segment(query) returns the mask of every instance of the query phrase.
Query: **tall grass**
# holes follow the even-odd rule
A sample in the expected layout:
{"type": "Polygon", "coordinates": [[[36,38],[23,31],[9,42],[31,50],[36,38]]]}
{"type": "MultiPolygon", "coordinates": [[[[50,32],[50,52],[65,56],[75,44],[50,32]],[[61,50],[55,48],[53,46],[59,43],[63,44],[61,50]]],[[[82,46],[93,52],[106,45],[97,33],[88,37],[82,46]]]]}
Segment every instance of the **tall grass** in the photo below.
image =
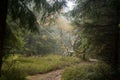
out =
{"type": "Polygon", "coordinates": [[[79,62],[79,61],[80,60],[75,57],[66,57],[58,55],[46,55],[48,56],[40,57],[29,57],[25,58],[27,57],[22,57],[18,59],[17,60],[18,64],[16,65],[20,65],[18,66],[22,68],[21,69],[29,74],[44,73],[54,70],[65,67],[66,66],[68,66],[76,63],[79,62]]]}
{"type": "Polygon", "coordinates": [[[80,60],[78,58],[74,57],[70,56],[72,57],[67,57],[59,55],[48,55],[41,57],[34,56],[28,57],[23,56],[19,55],[14,55],[16,56],[11,56],[4,62],[2,70],[3,70],[3,76],[0,80],[24,80],[25,76],[27,75],[31,75],[41,73],[46,73],[50,71],[66,67],[67,66],[73,65],[80,62],[80,60]]]}
{"type": "Polygon", "coordinates": [[[70,67],[65,69],[65,70],[62,75],[62,80],[110,80],[110,76],[107,75],[110,75],[110,71],[111,73],[110,68],[108,65],[101,63],[103,64],[99,63],[96,63],[98,64],[87,64],[76,66],[70,67]]]}

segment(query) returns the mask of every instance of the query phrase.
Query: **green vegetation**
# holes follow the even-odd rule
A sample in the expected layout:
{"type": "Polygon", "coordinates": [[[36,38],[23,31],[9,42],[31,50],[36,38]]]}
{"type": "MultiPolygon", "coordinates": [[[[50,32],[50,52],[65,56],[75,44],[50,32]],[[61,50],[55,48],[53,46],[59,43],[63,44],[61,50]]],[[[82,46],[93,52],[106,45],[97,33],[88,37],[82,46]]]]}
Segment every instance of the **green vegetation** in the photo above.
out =
{"type": "MultiPolygon", "coordinates": [[[[3,57],[11,53],[17,53],[15,52],[20,50],[19,49],[23,48],[24,42],[23,36],[25,31],[35,32],[38,33],[40,29],[40,26],[44,26],[47,23],[49,23],[49,25],[53,23],[55,18],[54,19],[56,12],[60,12],[60,8],[61,9],[64,4],[65,6],[65,1],[63,0],[57,1],[59,0],[52,1],[52,4],[49,4],[50,3],[46,0],[3,0],[5,1],[0,1],[0,75],[1,77],[2,60],[3,57]],[[50,19],[47,19],[48,18],[50,19]]],[[[51,1],[49,2],[51,3],[51,1]]]]}
{"type": "Polygon", "coordinates": [[[54,70],[59,69],[72,65],[74,65],[80,62],[80,60],[78,58],[74,57],[67,57],[59,55],[46,55],[42,57],[35,56],[29,57],[25,57],[21,55],[14,55],[16,56],[11,56],[4,62],[3,67],[3,79],[4,77],[8,79],[6,80],[23,80],[23,77],[24,79],[26,75],[31,75],[40,73],[44,73],[54,70]]]}
{"type": "Polygon", "coordinates": [[[46,73],[54,70],[63,68],[67,66],[72,66],[64,71],[63,76],[62,75],[63,80],[80,80],[78,79],[85,80],[119,80],[120,78],[119,74],[120,74],[120,35],[120,0],[4,0],[0,0],[0,80],[24,80],[27,75],[31,75],[41,73],[46,73]],[[79,63],[80,59],[88,61],[91,59],[91,61],[94,60],[95,64],[87,64],[80,66],[73,66],[74,65],[79,63]],[[65,7],[68,3],[70,6],[72,1],[76,4],[73,9],[68,11],[68,15],[66,14],[65,7]],[[68,16],[66,18],[64,14],[68,16]],[[56,54],[50,54],[52,53],[58,53],[56,54]],[[77,58],[72,56],[77,56],[77,58]],[[14,56],[11,54],[15,54],[14,56]],[[100,61],[100,63],[96,62],[100,61]]]}
{"type": "MultiPolygon", "coordinates": [[[[119,74],[120,54],[119,56],[120,50],[120,28],[118,27],[120,22],[120,0],[76,0],[77,6],[72,10],[71,15],[74,18],[73,23],[76,27],[77,25],[77,35],[79,35],[77,39],[76,37],[76,43],[74,46],[74,50],[79,54],[84,54],[83,57],[84,60],[86,57],[86,55],[90,55],[90,56],[98,59],[102,61],[110,66],[112,71],[109,73],[113,74],[110,76],[114,77],[110,80],[114,80],[114,78],[118,78],[116,79],[119,80],[120,79],[119,74]]],[[[104,71],[103,73],[105,74],[104,71]]],[[[111,75],[106,75],[109,76],[111,75]]],[[[100,66],[99,68],[101,68],[100,66]]]]}
{"type": "Polygon", "coordinates": [[[106,76],[109,74],[110,75],[109,71],[110,73],[110,67],[109,69],[108,65],[101,63],[103,64],[86,64],[78,66],[75,66],[68,68],[67,67],[62,75],[62,80],[110,80],[110,77],[112,76],[106,76]],[[104,75],[103,73],[104,71],[104,75]],[[102,68],[99,68],[100,67],[102,68]]]}

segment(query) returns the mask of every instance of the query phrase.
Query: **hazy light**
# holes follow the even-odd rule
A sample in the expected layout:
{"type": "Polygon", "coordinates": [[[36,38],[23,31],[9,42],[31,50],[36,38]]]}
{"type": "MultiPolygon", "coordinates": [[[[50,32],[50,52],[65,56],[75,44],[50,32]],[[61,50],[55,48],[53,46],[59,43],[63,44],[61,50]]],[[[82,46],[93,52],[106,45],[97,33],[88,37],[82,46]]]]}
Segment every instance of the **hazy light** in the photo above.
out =
{"type": "Polygon", "coordinates": [[[71,11],[75,6],[75,0],[65,0],[67,1],[67,5],[66,3],[67,7],[64,7],[63,11],[66,12],[71,11]]]}
{"type": "Polygon", "coordinates": [[[57,20],[57,23],[58,27],[66,31],[72,31],[73,30],[73,26],[71,26],[67,19],[65,17],[61,16],[59,16],[57,20]]]}

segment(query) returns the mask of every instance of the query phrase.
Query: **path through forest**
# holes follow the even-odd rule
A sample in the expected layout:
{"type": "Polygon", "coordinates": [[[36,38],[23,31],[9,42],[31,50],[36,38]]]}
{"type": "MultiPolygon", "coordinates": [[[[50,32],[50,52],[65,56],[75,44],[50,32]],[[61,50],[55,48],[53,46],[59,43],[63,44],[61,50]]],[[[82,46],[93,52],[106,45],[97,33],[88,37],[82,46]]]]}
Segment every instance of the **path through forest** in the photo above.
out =
{"type": "Polygon", "coordinates": [[[39,74],[31,76],[27,76],[29,77],[26,79],[31,80],[61,80],[61,74],[64,70],[65,69],[61,69],[53,71],[52,71],[48,73],[44,74],[39,74]]]}
{"type": "MultiPolygon", "coordinates": [[[[27,77],[27,80],[61,80],[61,75],[64,70],[64,68],[62,69],[60,69],[53,71],[43,74],[38,74],[30,76],[27,77]]],[[[90,64],[96,61],[91,61],[89,62],[82,62],[76,65],[78,65],[90,64]]]]}

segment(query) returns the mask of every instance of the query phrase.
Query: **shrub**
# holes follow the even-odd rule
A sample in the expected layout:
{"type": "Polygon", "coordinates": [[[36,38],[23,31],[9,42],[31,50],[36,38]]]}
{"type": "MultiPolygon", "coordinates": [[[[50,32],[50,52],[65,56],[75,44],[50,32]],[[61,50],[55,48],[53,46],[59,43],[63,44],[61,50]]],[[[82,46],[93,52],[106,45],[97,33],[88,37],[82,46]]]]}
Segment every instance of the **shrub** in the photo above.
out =
{"type": "Polygon", "coordinates": [[[13,69],[8,70],[10,71],[4,70],[2,74],[3,74],[1,78],[0,79],[1,80],[25,80],[25,76],[27,76],[23,73],[21,73],[23,72],[18,69],[12,68],[13,69]]]}
{"type": "Polygon", "coordinates": [[[110,70],[109,66],[105,65],[107,64],[102,64],[102,67],[101,64],[93,64],[95,65],[87,64],[83,64],[85,65],[71,67],[66,69],[65,70],[62,75],[62,80],[109,80],[109,76],[106,75],[108,75],[110,70]],[[99,68],[100,65],[101,68],[99,68]],[[103,71],[105,72],[102,72],[103,71]]]}

